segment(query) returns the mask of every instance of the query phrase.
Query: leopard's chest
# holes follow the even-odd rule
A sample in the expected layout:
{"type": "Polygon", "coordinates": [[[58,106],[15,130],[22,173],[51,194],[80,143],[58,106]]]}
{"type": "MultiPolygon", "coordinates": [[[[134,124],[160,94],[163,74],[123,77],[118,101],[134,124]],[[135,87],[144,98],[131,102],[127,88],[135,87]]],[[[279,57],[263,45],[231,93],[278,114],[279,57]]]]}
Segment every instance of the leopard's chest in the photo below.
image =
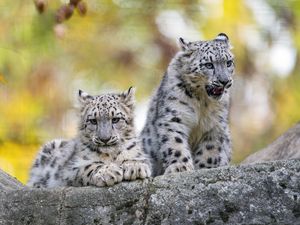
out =
{"type": "Polygon", "coordinates": [[[217,106],[219,105],[213,103],[201,104],[197,103],[199,104],[195,104],[195,112],[196,110],[195,117],[195,122],[191,128],[189,136],[189,143],[191,147],[192,150],[195,149],[205,134],[212,131],[215,127],[217,127],[219,122],[220,106],[217,106]]]}

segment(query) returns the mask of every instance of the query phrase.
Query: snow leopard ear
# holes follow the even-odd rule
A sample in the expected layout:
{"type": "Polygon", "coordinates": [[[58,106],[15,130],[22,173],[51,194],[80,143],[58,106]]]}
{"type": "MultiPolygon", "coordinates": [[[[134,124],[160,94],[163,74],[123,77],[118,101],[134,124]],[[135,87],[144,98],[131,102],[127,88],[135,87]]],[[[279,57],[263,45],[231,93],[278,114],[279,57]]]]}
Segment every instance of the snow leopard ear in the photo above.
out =
{"type": "Polygon", "coordinates": [[[134,106],[135,102],[135,93],[136,89],[134,87],[130,87],[130,88],[121,94],[121,98],[122,98],[124,103],[129,107],[132,108],[134,106]]]}
{"type": "Polygon", "coordinates": [[[181,49],[184,51],[190,50],[190,48],[191,42],[189,42],[180,37],[179,40],[179,44],[181,49]]]}
{"type": "Polygon", "coordinates": [[[85,104],[91,101],[92,99],[93,101],[93,97],[87,93],[81,90],[79,90],[78,93],[78,99],[80,103],[85,104]]]}
{"type": "Polygon", "coordinates": [[[230,43],[228,36],[224,33],[222,33],[218,34],[218,35],[215,39],[215,40],[220,41],[225,41],[226,44],[227,42],[227,44],[230,50],[231,49],[233,48],[231,44],[230,43]]]}
{"type": "Polygon", "coordinates": [[[220,35],[219,33],[215,39],[216,40],[220,41],[224,41],[228,42],[229,40],[228,36],[224,33],[220,33],[220,35]]]}

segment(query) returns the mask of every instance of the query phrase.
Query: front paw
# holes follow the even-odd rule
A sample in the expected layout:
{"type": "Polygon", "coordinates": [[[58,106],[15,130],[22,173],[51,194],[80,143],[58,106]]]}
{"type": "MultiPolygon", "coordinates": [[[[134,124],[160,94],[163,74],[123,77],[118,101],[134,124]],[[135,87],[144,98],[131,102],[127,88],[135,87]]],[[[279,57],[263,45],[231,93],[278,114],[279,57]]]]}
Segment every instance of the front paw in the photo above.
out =
{"type": "Polygon", "coordinates": [[[136,161],[127,161],[122,165],[123,169],[123,174],[124,180],[135,180],[139,178],[142,179],[144,179],[151,176],[151,171],[150,167],[147,163],[136,161]]]}
{"type": "Polygon", "coordinates": [[[172,173],[188,171],[193,171],[194,169],[194,165],[191,163],[181,163],[177,162],[177,163],[172,164],[168,166],[165,170],[164,174],[168,174],[172,173]]]}
{"type": "Polygon", "coordinates": [[[92,179],[94,184],[99,187],[107,186],[111,186],[122,181],[123,177],[123,169],[118,166],[114,164],[108,164],[110,165],[105,165],[101,168],[93,175],[92,179]]]}

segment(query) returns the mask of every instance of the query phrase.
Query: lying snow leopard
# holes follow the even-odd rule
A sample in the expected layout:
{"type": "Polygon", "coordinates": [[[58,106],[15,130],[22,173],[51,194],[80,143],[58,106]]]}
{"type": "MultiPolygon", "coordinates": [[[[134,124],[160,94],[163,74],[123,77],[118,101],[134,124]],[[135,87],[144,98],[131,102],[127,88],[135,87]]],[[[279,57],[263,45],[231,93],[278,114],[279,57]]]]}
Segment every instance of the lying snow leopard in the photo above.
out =
{"type": "Polygon", "coordinates": [[[120,94],[108,94],[93,96],[79,90],[80,114],[79,131],[77,137],[71,140],[54,140],[44,145],[39,152],[32,168],[28,185],[35,187],[79,186],[86,186],[90,185],[99,186],[110,186],[124,180],[134,180],[139,178],[143,179],[149,177],[151,173],[150,161],[141,149],[141,144],[137,139],[135,135],[133,120],[134,110],[134,89],[131,88],[127,91],[120,94]]]}
{"type": "Polygon", "coordinates": [[[186,171],[203,168],[209,168],[227,165],[231,157],[231,141],[228,120],[229,96],[229,88],[232,84],[232,77],[234,70],[233,54],[229,51],[231,47],[228,38],[226,34],[221,33],[214,40],[206,41],[187,42],[180,37],[179,41],[181,49],[172,60],[150,104],[150,108],[148,112],[146,124],[141,134],[141,137],[144,149],[152,158],[155,175],[186,171]]]}

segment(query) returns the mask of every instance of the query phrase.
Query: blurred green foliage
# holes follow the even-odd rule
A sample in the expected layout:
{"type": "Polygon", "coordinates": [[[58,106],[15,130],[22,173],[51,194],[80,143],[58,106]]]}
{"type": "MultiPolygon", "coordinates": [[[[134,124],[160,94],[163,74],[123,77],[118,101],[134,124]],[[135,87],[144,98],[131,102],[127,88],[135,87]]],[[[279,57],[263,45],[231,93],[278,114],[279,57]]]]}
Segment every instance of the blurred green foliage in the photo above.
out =
{"type": "Polygon", "coordinates": [[[41,0],[48,4],[42,14],[38,13],[32,1],[14,0],[1,0],[0,5],[0,167],[25,182],[31,162],[40,144],[55,137],[71,137],[76,129],[76,118],[72,107],[77,90],[81,88],[92,93],[98,93],[112,89],[119,90],[125,89],[132,85],[136,86],[138,103],[143,107],[160,80],[170,60],[177,50],[177,38],[181,36],[190,40],[211,39],[221,32],[225,32],[230,38],[236,58],[236,86],[233,90],[231,119],[234,147],[234,163],[238,162],[254,151],[264,146],[300,119],[300,93],[299,60],[300,38],[299,26],[300,20],[300,1],[224,0],[176,0],[168,1],[126,0],[92,0],[86,1],[87,13],[83,18],[75,9],[70,19],[57,24],[55,18],[59,9],[65,1],[53,0],[41,0]],[[273,53],[276,46],[291,56],[291,60],[278,52],[273,53]],[[290,67],[284,72],[280,72],[277,68],[290,62],[290,67]],[[273,56],[277,56],[275,61],[270,62],[273,56]]]}

